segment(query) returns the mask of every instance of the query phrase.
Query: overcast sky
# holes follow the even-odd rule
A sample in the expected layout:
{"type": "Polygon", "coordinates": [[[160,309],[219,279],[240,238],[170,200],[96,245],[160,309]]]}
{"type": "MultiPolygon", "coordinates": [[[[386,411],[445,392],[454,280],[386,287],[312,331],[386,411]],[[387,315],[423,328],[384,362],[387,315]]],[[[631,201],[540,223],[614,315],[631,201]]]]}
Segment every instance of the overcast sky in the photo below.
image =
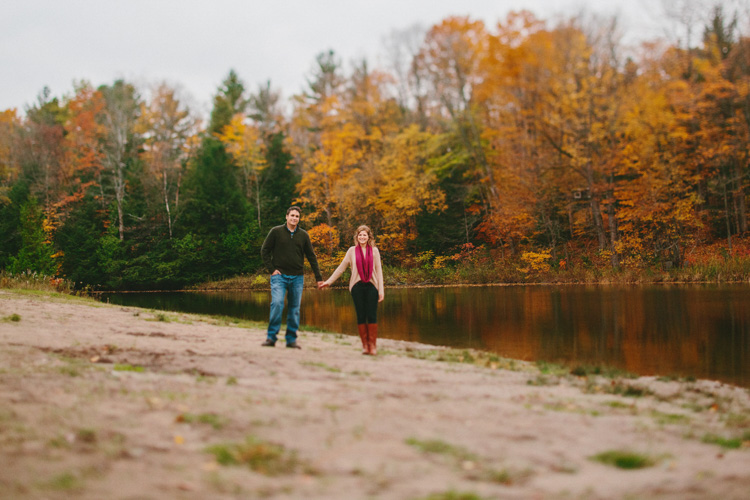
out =
{"type": "Polygon", "coordinates": [[[301,91],[312,70],[317,54],[332,48],[340,57],[346,69],[354,58],[366,57],[372,68],[378,66],[378,56],[384,53],[382,40],[394,30],[403,30],[417,23],[428,27],[451,15],[464,15],[483,20],[491,27],[513,10],[528,9],[546,21],[571,16],[583,11],[618,16],[626,39],[653,38],[664,34],[658,23],[660,0],[369,0],[54,0],[0,0],[0,110],[16,108],[21,112],[36,99],[43,87],[48,86],[53,96],[62,97],[72,93],[74,81],[85,80],[96,86],[124,78],[142,88],[163,81],[182,88],[200,113],[208,113],[213,95],[230,70],[234,68],[249,90],[255,91],[258,84],[270,80],[273,88],[280,89],[284,100],[301,91]]]}

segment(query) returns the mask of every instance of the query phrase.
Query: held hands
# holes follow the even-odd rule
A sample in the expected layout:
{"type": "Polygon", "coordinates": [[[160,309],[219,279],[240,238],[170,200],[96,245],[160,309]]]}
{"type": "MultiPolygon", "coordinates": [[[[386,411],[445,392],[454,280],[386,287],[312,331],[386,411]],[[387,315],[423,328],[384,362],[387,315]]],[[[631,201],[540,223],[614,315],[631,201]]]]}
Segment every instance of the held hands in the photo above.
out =
{"type": "MultiPolygon", "coordinates": [[[[318,281],[317,284],[317,288],[320,289],[327,287],[329,284],[323,281],[318,281]]],[[[278,270],[274,270],[274,272],[270,274],[272,276],[281,274],[282,273],[278,270]]]]}

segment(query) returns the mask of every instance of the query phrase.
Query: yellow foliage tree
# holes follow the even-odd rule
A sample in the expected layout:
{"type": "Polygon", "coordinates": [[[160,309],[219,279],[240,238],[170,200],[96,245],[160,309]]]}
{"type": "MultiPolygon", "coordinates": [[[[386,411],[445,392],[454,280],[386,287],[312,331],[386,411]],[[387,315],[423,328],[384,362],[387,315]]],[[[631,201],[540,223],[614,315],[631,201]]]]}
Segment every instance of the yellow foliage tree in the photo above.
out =
{"type": "Polygon", "coordinates": [[[246,198],[254,199],[257,215],[258,227],[261,228],[261,217],[262,173],[267,168],[266,153],[266,146],[259,127],[246,123],[245,115],[237,114],[232,117],[229,125],[225,126],[218,137],[224,145],[236,163],[242,169],[246,198]]]}
{"type": "Polygon", "coordinates": [[[417,239],[416,224],[416,216],[423,211],[428,212],[445,210],[445,194],[438,186],[437,178],[430,168],[428,161],[433,151],[436,138],[432,133],[420,131],[417,125],[412,125],[396,135],[386,140],[382,156],[378,159],[374,173],[368,184],[373,187],[367,202],[377,213],[380,221],[379,243],[388,248],[389,252],[403,259],[409,248],[409,243],[417,239]]]}

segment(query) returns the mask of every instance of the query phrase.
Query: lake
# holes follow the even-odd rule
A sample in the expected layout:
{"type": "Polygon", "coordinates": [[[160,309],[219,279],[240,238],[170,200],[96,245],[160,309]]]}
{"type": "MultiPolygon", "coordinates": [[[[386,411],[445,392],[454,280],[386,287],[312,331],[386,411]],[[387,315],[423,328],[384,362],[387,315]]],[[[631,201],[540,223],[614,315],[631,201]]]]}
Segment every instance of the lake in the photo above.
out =
{"type": "MultiPolygon", "coordinates": [[[[750,387],[750,285],[564,286],[485,286],[410,288],[388,288],[379,309],[380,337],[462,348],[473,348],[493,352],[504,357],[533,361],[561,362],[568,365],[611,366],[642,375],[686,376],[713,379],[750,387]]],[[[117,304],[165,310],[227,316],[266,322],[271,294],[266,291],[224,291],[215,292],[105,293],[100,299],[117,304]]],[[[356,336],[356,320],[348,289],[305,289],[302,303],[302,324],[356,336]]],[[[259,336],[248,341],[263,342],[259,336]]]]}

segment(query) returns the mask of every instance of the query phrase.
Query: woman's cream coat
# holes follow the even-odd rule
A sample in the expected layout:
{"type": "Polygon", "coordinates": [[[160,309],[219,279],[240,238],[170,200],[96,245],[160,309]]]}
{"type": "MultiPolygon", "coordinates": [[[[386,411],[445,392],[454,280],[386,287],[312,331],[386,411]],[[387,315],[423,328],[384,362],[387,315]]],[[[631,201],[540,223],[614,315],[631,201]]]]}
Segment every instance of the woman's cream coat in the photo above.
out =
{"type": "MultiPolygon", "coordinates": [[[[349,291],[361,279],[356,264],[356,256],[355,252],[356,246],[352,246],[348,250],[341,263],[328,279],[324,282],[328,285],[330,285],[337,280],[347,267],[351,267],[351,277],[349,283],[349,291]]],[[[370,281],[378,290],[380,298],[384,297],[384,288],[382,267],[380,255],[378,248],[373,246],[373,272],[370,281]]]]}

